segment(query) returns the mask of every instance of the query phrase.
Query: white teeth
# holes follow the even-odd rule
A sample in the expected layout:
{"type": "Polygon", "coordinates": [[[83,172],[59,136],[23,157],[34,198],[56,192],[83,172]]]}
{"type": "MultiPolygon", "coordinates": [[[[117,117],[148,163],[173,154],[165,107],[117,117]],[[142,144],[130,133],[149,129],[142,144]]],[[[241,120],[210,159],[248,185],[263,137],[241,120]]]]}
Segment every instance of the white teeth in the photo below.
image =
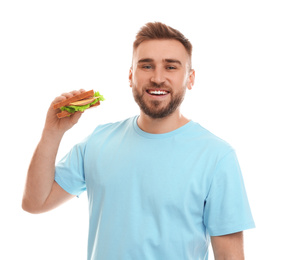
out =
{"type": "Polygon", "coordinates": [[[154,91],[149,91],[150,94],[159,95],[164,95],[168,93],[166,91],[156,90],[154,91]]]}

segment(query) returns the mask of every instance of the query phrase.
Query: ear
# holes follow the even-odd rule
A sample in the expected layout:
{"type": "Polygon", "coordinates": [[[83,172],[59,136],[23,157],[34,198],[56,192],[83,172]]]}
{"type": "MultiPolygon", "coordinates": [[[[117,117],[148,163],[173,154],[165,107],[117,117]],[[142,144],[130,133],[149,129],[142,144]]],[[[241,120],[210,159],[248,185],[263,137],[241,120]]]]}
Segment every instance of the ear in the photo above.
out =
{"type": "Polygon", "coordinates": [[[132,66],[129,71],[129,84],[131,88],[132,86],[132,66]]]}
{"type": "Polygon", "coordinates": [[[192,69],[190,71],[187,87],[190,91],[191,90],[194,84],[195,80],[195,71],[196,70],[192,69]]]}

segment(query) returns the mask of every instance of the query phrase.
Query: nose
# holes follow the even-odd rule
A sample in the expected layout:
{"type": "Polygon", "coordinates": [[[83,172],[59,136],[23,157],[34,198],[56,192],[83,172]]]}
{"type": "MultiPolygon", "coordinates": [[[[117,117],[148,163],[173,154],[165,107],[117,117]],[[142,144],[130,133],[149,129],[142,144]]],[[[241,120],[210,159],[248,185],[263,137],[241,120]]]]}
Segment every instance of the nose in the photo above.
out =
{"type": "Polygon", "coordinates": [[[161,68],[157,67],[159,68],[155,68],[155,70],[154,70],[151,78],[151,82],[155,83],[159,85],[163,84],[165,81],[165,79],[166,81],[164,72],[161,68]]]}

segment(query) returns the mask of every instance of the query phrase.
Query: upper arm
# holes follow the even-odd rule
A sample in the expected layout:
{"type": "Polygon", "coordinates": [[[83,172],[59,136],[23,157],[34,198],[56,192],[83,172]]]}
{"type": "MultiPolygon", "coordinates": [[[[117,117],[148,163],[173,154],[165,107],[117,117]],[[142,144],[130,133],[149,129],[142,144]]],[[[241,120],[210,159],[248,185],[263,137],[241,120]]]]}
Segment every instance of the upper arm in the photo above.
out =
{"type": "Polygon", "coordinates": [[[235,233],[221,236],[212,236],[211,239],[212,246],[215,258],[217,260],[223,259],[224,260],[244,260],[243,238],[243,232],[237,232],[239,233],[235,233]]]}
{"type": "Polygon", "coordinates": [[[75,195],[73,195],[67,192],[55,181],[54,181],[51,192],[50,193],[43,206],[43,211],[45,212],[53,209],[57,207],[67,201],[75,197],[75,195]]]}

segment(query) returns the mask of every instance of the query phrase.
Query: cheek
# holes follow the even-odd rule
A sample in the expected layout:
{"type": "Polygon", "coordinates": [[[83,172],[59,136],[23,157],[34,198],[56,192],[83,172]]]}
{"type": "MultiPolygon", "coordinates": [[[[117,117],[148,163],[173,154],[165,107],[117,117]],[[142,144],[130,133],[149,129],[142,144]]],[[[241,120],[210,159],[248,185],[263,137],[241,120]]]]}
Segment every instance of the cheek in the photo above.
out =
{"type": "Polygon", "coordinates": [[[186,87],[187,87],[189,80],[188,82],[188,78],[187,75],[183,75],[181,76],[180,76],[176,79],[175,80],[177,86],[186,87]]]}
{"type": "Polygon", "coordinates": [[[141,75],[135,74],[132,78],[132,82],[133,86],[138,87],[136,88],[140,88],[143,87],[146,82],[147,84],[147,82],[141,75]]]}
{"type": "Polygon", "coordinates": [[[134,81],[135,82],[144,82],[150,79],[151,75],[150,77],[150,73],[146,72],[142,71],[144,70],[136,69],[133,74],[132,77],[132,78],[134,81]]]}

